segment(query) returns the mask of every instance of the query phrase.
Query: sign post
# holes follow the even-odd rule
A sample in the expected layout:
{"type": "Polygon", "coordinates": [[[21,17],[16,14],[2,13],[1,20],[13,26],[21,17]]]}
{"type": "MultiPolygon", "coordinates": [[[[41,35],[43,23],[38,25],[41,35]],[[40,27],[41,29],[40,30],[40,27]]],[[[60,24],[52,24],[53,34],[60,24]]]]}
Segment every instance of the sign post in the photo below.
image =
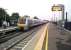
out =
{"type": "Polygon", "coordinates": [[[60,4],[57,5],[53,5],[51,9],[54,14],[52,15],[55,17],[56,21],[54,19],[54,22],[60,23],[58,24],[62,26],[64,23],[64,5],[60,4]]]}

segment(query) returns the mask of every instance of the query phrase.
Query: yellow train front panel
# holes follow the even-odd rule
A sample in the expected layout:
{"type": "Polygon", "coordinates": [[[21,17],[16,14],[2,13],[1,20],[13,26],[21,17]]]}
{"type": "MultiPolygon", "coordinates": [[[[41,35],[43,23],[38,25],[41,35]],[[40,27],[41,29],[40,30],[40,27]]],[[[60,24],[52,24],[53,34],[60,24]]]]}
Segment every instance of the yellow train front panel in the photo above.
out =
{"type": "Polygon", "coordinates": [[[23,29],[24,31],[25,24],[20,24],[18,23],[17,25],[19,29],[23,29]]]}

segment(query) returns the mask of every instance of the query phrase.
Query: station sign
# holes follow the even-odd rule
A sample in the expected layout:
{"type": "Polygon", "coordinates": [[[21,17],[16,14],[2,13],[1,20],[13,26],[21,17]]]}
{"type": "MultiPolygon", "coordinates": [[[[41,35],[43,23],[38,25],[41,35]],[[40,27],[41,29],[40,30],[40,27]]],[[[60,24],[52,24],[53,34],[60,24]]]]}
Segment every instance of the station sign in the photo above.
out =
{"type": "Polygon", "coordinates": [[[58,6],[52,6],[52,11],[62,11],[62,7],[58,6]]]}

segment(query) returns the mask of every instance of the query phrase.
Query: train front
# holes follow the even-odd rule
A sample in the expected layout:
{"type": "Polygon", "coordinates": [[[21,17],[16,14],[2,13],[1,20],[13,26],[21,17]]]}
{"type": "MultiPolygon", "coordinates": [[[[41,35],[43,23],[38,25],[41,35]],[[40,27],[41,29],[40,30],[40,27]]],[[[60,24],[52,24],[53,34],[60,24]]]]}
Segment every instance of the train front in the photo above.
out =
{"type": "Polygon", "coordinates": [[[24,30],[26,19],[23,18],[25,17],[20,17],[17,24],[19,30],[24,30]]]}

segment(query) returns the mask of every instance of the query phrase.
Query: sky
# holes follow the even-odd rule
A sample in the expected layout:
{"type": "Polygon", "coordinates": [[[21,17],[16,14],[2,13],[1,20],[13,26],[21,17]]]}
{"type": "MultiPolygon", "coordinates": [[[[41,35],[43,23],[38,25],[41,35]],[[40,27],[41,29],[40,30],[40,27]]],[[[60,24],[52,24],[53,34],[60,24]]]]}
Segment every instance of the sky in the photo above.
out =
{"type": "MultiPolygon", "coordinates": [[[[51,20],[50,19],[52,18],[51,13],[52,13],[51,10],[51,6],[54,4],[64,4],[65,6],[65,11],[69,12],[68,13],[68,16],[71,16],[70,11],[71,11],[71,7],[70,4],[71,0],[0,0],[0,7],[6,9],[7,12],[10,16],[13,12],[17,12],[21,15],[20,16],[28,15],[32,17],[34,16],[38,16],[38,18],[45,19],[51,20]]],[[[70,20],[70,17],[69,18],[70,20]]]]}

